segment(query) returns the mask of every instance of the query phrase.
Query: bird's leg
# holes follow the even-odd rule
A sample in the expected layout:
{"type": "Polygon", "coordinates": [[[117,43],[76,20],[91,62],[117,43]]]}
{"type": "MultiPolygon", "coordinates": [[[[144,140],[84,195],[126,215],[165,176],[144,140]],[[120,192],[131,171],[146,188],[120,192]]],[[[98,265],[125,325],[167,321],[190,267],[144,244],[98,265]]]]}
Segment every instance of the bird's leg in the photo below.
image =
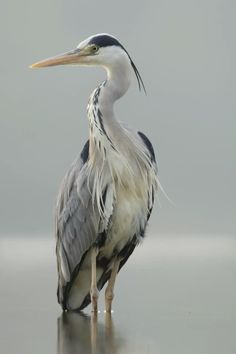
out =
{"type": "Polygon", "coordinates": [[[92,312],[97,312],[97,305],[98,295],[99,293],[97,287],[97,283],[96,264],[96,258],[98,253],[98,249],[96,248],[92,248],[91,255],[91,287],[90,292],[92,307],[92,312]]]}
{"type": "Polygon", "coordinates": [[[107,287],[105,291],[105,304],[106,312],[111,312],[112,302],[112,301],[114,297],[114,286],[116,278],[119,268],[120,263],[120,259],[116,259],[113,265],[111,274],[107,287]]]}

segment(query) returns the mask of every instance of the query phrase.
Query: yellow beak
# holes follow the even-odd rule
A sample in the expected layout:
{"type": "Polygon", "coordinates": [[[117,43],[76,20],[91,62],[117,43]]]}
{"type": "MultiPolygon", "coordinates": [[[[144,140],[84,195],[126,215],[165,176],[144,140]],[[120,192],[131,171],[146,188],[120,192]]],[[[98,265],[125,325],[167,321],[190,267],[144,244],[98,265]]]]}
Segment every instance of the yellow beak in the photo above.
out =
{"type": "Polygon", "coordinates": [[[83,53],[83,51],[79,49],[76,49],[71,51],[52,57],[48,58],[30,65],[30,68],[40,68],[52,66],[63,65],[67,65],[71,64],[71,65],[79,63],[81,57],[85,56],[86,54],[87,53],[83,53]]]}

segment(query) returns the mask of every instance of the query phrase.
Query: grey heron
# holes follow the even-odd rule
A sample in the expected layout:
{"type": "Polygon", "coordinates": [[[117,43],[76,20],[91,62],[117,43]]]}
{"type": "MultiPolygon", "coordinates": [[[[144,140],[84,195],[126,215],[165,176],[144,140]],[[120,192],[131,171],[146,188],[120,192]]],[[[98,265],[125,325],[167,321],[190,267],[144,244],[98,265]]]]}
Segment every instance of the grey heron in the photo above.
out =
{"type": "Polygon", "coordinates": [[[58,274],[58,301],[64,310],[81,310],[92,302],[92,311],[97,312],[98,293],[108,281],[105,293],[105,310],[110,313],[114,294],[114,285],[117,274],[137,246],[144,237],[146,226],[152,210],[154,199],[158,186],[157,169],[154,151],[151,142],[142,132],[131,130],[116,119],[113,107],[115,102],[125,94],[130,85],[132,72],[136,75],[139,87],[145,89],[142,79],[139,72],[126,49],[114,36],[103,33],[91,36],[82,42],[74,50],[35,63],[30,67],[37,68],[70,64],[74,65],[97,66],[105,68],[107,75],[106,80],[99,85],[93,92],[90,97],[87,108],[87,112],[89,123],[89,137],[79,157],[74,162],[64,178],[59,191],[55,215],[56,250],[58,274]]]}

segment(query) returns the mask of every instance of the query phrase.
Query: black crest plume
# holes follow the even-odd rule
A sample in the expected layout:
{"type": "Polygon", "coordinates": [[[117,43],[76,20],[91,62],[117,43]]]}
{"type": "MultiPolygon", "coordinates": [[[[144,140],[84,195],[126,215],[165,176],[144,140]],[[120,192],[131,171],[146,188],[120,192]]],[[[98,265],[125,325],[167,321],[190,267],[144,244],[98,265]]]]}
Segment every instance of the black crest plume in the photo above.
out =
{"type": "Polygon", "coordinates": [[[131,65],[134,71],[135,75],[136,76],[140,92],[143,89],[146,95],[146,89],[144,83],[140,74],[138,70],[130,56],[128,52],[124,47],[117,39],[106,34],[101,34],[103,35],[94,36],[96,37],[91,38],[90,43],[98,45],[100,47],[114,46],[118,46],[122,48],[127,54],[130,60],[131,65]]]}

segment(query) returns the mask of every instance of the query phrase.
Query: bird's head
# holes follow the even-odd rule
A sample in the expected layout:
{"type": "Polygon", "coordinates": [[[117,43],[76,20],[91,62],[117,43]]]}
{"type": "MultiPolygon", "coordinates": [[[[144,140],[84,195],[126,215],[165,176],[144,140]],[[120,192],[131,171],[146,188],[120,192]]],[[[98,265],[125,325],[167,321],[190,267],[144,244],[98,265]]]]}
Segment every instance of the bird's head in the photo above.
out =
{"type": "Polygon", "coordinates": [[[142,86],[145,92],[145,88],[141,76],[139,72],[126,49],[123,46],[115,37],[108,34],[97,34],[88,38],[80,43],[74,50],[52,57],[46,59],[35,63],[30,66],[32,68],[40,68],[61,65],[73,65],[96,66],[101,66],[107,68],[111,68],[125,62],[125,61],[132,67],[138,80],[139,90],[142,86]]]}

